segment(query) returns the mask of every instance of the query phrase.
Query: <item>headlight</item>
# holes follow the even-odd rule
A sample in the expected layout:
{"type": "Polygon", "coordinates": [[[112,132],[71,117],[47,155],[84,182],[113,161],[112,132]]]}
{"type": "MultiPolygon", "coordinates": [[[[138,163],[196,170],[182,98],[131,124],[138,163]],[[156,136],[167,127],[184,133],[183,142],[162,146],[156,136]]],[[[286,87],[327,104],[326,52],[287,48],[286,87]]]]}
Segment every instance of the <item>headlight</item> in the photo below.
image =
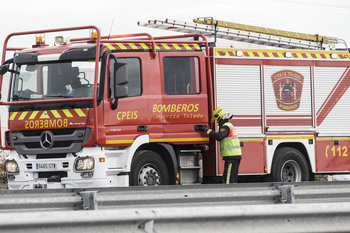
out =
{"type": "Polygon", "coordinates": [[[17,162],[14,160],[7,160],[5,163],[6,171],[7,173],[14,174],[18,174],[19,172],[19,168],[17,162]]]}
{"type": "Polygon", "coordinates": [[[94,169],[94,158],[89,156],[85,157],[80,157],[75,160],[75,170],[78,171],[90,171],[94,169]]]}

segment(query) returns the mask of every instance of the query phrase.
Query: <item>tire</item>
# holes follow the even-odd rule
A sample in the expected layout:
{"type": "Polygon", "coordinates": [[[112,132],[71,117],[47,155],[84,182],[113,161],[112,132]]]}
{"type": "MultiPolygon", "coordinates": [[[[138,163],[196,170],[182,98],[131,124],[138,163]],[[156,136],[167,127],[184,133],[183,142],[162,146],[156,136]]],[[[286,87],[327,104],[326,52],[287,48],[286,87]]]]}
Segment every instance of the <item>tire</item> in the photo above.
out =
{"type": "Polygon", "coordinates": [[[129,178],[129,182],[130,186],[148,186],[169,185],[169,176],[168,169],[166,164],[160,155],[152,151],[144,150],[136,153],[132,161],[130,174],[129,178]]]}
{"type": "Polygon", "coordinates": [[[271,172],[272,182],[291,182],[310,181],[310,173],[309,169],[308,164],[302,153],[298,150],[294,148],[288,147],[283,148],[279,148],[276,152],[272,163],[271,172]]]}

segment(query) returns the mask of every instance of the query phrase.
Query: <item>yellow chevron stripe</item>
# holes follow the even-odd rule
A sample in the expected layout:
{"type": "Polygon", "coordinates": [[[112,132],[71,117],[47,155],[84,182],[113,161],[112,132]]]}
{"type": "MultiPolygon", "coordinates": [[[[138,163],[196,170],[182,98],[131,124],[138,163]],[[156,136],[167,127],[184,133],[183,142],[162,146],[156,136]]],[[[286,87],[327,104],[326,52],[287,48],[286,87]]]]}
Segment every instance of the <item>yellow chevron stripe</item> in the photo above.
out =
{"type": "Polygon", "coordinates": [[[163,43],[161,44],[166,50],[170,50],[171,49],[167,44],[163,43]]]}
{"type": "MultiPolygon", "coordinates": [[[[134,43],[113,43],[115,44],[108,43],[104,43],[104,46],[108,48],[110,50],[114,50],[118,49],[127,50],[127,45],[131,47],[131,49],[140,49],[140,45],[143,49],[150,49],[150,46],[147,44],[143,43],[139,43],[139,46],[134,43]]],[[[192,44],[192,46],[189,44],[180,44],[185,48],[181,48],[179,44],[174,44],[176,43],[172,44],[171,45],[177,50],[197,50],[201,50],[201,47],[197,44],[192,44]]],[[[171,50],[172,48],[167,44],[163,43],[159,45],[161,45],[167,50],[171,50]]],[[[159,50],[160,48],[156,43],[156,49],[159,50]]]]}
{"type": "Polygon", "coordinates": [[[67,117],[73,117],[73,116],[69,110],[68,109],[64,109],[62,110],[66,116],[67,117]]]}
{"type": "Polygon", "coordinates": [[[55,118],[61,118],[61,117],[57,110],[51,110],[51,111],[55,118]]]}
{"type": "Polygon", "coordinates": [[[112,45],[109,43],[105,43],[107,44],[103,44],[111,50],[115,50],[116,48],[112,45]]]}
{"type": "Polygon", "coordinates": [[[14,120],[18,112],[13,112],[11,115],[10,120],[14,120]]]}
{"type": "Polygon", "coordinates": [[[19,120],[23,120],[28,113],[28,111],[24,111],[26,112],[22,112],[22,113],[18,119],[19,120]]]}
{"type": "Polygon", "coordinates": [[[81,117],[85,117],[86,116],[84,112],[80,109],[74,109],[77,114],[81,117]]]}
{"type": "Polygon", "coordinates": [[[315,54],[318,59],[322,59],[321,55],[317,53],[315,54]]]}
{"type": "Polygon", "coordinates": [[[51,117],[46,113],[45,115],[45,110],[40,117],[39,119],[48,119],[51,117]]]}
{"type": "Polygon", "coordinates": [[[296,53],[298,58],[303,58],[302,54],[300,53],[296,53]]]}
{"type": "Polygon", "coordinates": [[[270,57],[274,57],[273,53],[271,52],[267,52],[268,56],[270,57]]]}
{"type": "MultiPolygon", "coordinates": [[[[286,52],[290,52],[294,54],[296,54],[291,58],[298,59],[331,59],[331,54],[334,53],[338,55],[338,59],[350,59],[350,53],[346,52],[328,51],[315,51],[309,52],[311,51],[295,50],[265,50],[245,49],[215,49],[215,56],[222,56],[220,57],[229,56],[236,56],[234,55],[229,55],[226,53],[231,52],[234,54],[238,51],[244,52],[247,56],[251,57],[265,57],[264,54],[265,52],[269,58],[286,58],[285,55],[286,52]],[[277,56],[276,57],[272,54],[277,54],[277,56]],[[254,53],[258,54],[255,56],[254,53]],[[340,57],[342,54],[343,58],[340,57]]],[[[197,47],[198,49],[198,45],[193,45],[197,47]]]]}
{"type": "Polygon", "coordinates": [[[143,43],[140,43],[140,46],[144,49],[149,49],[149,46],[143,43]]]}
{"type": "Polygon", "coordinates": [[[177,50],[181,50],[182,49],[178,46],[180,45],[174,44],[171,45],[177,50]]]}
{"type": "Polygon", "coordinates": [[[187,50],[192,50],[190,46],[187,44],[182,44],[185,48],[187,50]]]}
{"type": "Polygon", "coordinates": [[[133,43],[128,43],[129,46],[133,49],[138,49],[138,47],[133,43]]]}
{"type": "Polygon", "coordinates": [[[124,44],[120,43],[116,43],[116,45],[118,45],[122,50],[126,50],[127,49],[125,45],[124,47],[124,44]]]}
{"type": "Polygon", "coordinates": [[[29,120],[31,120],[35,118],[39,112],[40,111],[33,111],[29,118],[29,120]]]}
{"type": "Polygon", "coordinates": [[[263,53],[261,52],[257,52],[259,57],[264,57],[263,53]]]}
{"type": "Polygon", "coordinates": [[[254,56],[253,52],[248,52],[249,57],[254,57],[254,56]]]}
{"type": "Polygon", "coordinates": [[[200,46],[197,44],[193,44],[193,46],[194,46],[196,50],[200,50],[200,46]]]}

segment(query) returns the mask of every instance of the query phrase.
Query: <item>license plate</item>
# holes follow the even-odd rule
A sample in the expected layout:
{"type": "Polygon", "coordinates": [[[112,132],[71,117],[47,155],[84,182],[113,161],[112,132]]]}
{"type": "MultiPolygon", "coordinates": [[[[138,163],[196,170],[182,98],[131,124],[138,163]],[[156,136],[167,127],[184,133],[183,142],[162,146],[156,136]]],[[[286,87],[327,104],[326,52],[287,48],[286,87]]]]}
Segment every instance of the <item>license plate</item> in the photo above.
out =
{"type": "Polygon", "coordinates": [[[36,163],[36,170],[56,170],[56,163],[36,163]]]}

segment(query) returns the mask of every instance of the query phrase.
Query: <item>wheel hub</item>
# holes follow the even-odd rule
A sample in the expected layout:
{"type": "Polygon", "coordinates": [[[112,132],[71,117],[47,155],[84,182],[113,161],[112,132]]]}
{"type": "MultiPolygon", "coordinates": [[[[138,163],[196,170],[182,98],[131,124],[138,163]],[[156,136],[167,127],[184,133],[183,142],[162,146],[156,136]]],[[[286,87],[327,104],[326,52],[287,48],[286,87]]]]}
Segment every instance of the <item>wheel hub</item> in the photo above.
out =
{"type": "Polygon", "coordinates": [[[138,183],[138,185],[143,186],[156,186],[160,185],[160,179],[159,172],[151,165],[145,165],[141,170],[139,174],[138,183]]]}
{"type": "Polygon", "coordinates": [[[300,182],[302,178],[302,174],[300,166],[296,161],[292,160],[287,160],[283,165],[281,171],[281,178],[282,182],[300,182]]]}

